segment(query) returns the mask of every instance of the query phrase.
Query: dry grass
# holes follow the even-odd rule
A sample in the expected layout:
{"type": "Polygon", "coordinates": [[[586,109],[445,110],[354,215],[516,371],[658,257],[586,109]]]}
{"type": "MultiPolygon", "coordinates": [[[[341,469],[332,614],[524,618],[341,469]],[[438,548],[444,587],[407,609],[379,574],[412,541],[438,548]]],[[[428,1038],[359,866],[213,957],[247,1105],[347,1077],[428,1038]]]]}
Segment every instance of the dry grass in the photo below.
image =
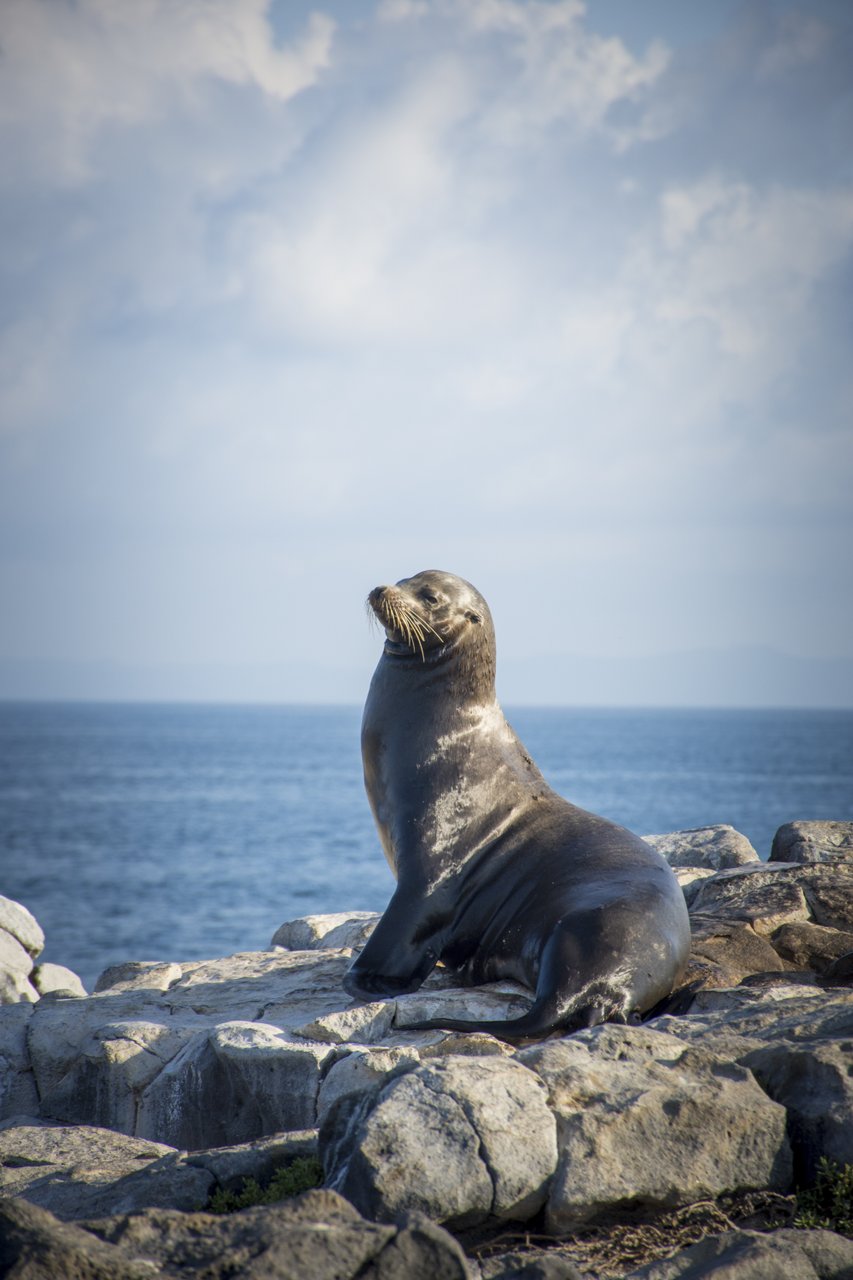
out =
{"type": "Polygon", "coordinates": [[[532,1258],[554,1253],[567,1257],[583,1273],[599,1280],[620,1280],[628,1273],[650,1262],[671,1256],[705,1237],[736,1229],[768,1230],[792,1224],[796,1199],[769,1192],[753,1192],[694,1204],[666,1213],[633,1218],[588,1228],[560,1238],[529,1233],[502,1233],[468,1251],[484,1265],[484,1274],[488,1275],[488,1261],[509,1252],[532,1258]]]}

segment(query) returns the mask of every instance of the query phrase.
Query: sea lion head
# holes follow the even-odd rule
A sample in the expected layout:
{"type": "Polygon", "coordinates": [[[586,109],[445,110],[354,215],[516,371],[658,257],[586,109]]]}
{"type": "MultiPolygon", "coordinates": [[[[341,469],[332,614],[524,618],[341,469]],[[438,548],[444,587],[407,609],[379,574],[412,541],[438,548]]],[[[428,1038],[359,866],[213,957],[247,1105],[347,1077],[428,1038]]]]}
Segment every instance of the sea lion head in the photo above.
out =
{"type": "Polygon", "coordinates": [[[375,587],[369,594],[367,604],[386,631],[385,656],[392,660],[432,665],[456,657],[467,667],[475,667],[494,678],[495,652],[494,629],[488,605],[478,591],[467,581],[453,574],[436,570],[425,570],[392,585],[375,587]]]}

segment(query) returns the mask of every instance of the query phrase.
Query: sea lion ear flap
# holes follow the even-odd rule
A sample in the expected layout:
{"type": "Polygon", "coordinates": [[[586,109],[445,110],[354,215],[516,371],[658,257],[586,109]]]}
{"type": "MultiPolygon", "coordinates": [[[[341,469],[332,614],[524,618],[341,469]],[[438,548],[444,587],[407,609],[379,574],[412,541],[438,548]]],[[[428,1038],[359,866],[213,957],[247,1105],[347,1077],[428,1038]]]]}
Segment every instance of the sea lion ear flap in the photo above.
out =
{"type": "Polygon", "coordinates": [[[473,610],[467,610],[465,615],[471,623],[480,624],[482,621],[482,616],[473,610]]]}

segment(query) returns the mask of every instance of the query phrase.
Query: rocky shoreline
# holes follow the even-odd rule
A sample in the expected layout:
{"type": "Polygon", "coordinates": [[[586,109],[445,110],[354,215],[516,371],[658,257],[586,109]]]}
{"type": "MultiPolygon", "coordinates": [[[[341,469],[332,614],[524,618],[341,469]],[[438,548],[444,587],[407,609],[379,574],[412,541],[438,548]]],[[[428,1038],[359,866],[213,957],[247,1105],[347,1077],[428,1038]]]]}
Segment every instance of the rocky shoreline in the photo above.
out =
{"type": "Polygon", "coordinates": [[[412,996],[356,1003],[341,988],[341,975],[379,917],[367,913],[311,917],[282,924],[267,950],[203,962],[133,961],[106,970],[89,996],[69,970],[37,963],[44,937],[26,908],[0,898],[0,1274],[28,1280],[51,1276],[448,1277],[576,1276],[822,1278],[853,1277],[853,1240],[827,1229],[757,1231],[743,1204],[788,1205],[794,1189],[814,1182],[823,1161],[853,1165],[853,823],[808,822],[781,827],[766,863],[731,826],[647,837],[675,868],[690,910],[694,942],[684,988],[670,1010],[637,1027],[606,1026],[515,1048],[482,1034],[406,1031],[406,1023],[456,1010],[481,1018],[514,1016],[528,1006],[528,994],[512,982],[461,990],[439,970],[412,996]],[[673,1256],[621,1271],[602,1269],[568,1242],[616,1225],[685,1221],[697,1205],[712,1205],[707,1232],[673,1256]],[[287,1201],[223,1216],[204,1211],[217,1191],[239,1189],[250,1176],[263,1186],[278,1168],[307,1155],[321,1160],[324,1186],[287,1201]],[[478,1245],[502,1233],[527,1244],[485,1253],[478,1245]]]}

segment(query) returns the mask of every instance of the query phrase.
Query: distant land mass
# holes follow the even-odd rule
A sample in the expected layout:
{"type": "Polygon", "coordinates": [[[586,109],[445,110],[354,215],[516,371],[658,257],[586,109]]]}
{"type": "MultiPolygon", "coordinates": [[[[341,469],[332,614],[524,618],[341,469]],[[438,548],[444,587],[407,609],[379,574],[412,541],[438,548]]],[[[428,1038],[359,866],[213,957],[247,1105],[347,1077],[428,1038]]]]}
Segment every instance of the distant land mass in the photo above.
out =
{"type": "MultiPolygon", "coordinates": [[[[544,706],[853,708],[853,658],[821,659],[797,657],[769,647],[707,649],[628,658],[551,654],[503,658],[498,661],[498,693],[504,704],[544,706]]],[[[220,665],[203,663],[150,666],[111,663],[14,660],[0,659],[0,698],[7,700],[62,700],[338,704],[360,704],[365,697],[374,663],[364,666],[324,666],[309,660],[275,664],[220,665]]]]}

